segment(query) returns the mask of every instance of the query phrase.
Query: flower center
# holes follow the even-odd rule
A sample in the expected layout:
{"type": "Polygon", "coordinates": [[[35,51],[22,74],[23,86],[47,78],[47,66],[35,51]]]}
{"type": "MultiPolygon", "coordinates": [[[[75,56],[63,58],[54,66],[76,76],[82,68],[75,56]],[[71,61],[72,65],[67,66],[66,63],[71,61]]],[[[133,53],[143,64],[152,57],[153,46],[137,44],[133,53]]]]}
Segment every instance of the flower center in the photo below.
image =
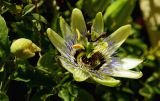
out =
{"type": "Polygon", "coordinates": [[[84,49],[78,49],[80,50],[76,50],[76,52],[74,56],[76,60],[74,61],[81,65],[86,66],[84,67],[88,67],[88,69],[96,70],[100,70],[98,69],[106,62],[104,57],[103,56],[100,52],[96,52],[94,53],[89,57],[88,58],[84,49]]]}

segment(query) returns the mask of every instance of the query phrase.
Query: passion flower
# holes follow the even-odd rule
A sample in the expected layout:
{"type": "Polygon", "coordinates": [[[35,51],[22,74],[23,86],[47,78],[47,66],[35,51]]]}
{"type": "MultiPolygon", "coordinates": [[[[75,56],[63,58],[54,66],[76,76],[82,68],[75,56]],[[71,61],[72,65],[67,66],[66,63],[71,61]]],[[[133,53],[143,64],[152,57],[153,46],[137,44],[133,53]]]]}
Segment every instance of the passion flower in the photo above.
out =
{"type": "Polygon", "coordinates": [[[115,51],[116,51],[127,38],[131,33],[131,25],[126,25],[121,27],[114,32],[108,37],[105,37],[104,28],[103,18],[101,12],[97,13],[92,25],[90,33],[88,30],[87,32],[87,30],[83,15],[81,11],[79,9],[75,8],[72,12],[71,21],[71,27],[68,25],[62,17],[60,17],[60,26],[63,37],[63,38],[50,28],[47,29],[47,34],[50,40],[55,47],[61,54],[59,57],[63,67],[67,70],[72,73],[75,80],[78,81],[83,81],[87,79],[91,79],[103,85],[112,87],[118,85],[119,85],[120,81],[113,78],[114,77],[118,77],[131,78],[136,79],[141,77],[142,76],[142,72],[129,70],[135,67],[143,61],[140,59],[136,59],[126,58],[122,59],[114,56],[115,51]]]}

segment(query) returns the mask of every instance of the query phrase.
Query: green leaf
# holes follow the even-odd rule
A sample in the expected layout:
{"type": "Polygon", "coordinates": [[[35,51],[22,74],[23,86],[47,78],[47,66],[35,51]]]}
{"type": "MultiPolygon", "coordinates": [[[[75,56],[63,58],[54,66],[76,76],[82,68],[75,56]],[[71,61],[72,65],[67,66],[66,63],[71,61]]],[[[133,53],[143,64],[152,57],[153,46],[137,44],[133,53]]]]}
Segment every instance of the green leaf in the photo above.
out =
{"type": "Polygon", "coordinates": [[[5,93],[1,92],[0,93],[0,101],[9,101],[9,98],[5,93]]]}
{"type": "Polygon", "coordinates": [[[41,69],[42,70],[47,73],[53,74],[57,73],[55,72],[56,70],[57,69],[55,65],[56,63],[54,60],[54,58],[52,58],[56,55],[52,52],[49,52],[40,57],[37,63],[37,68],[41,69]]]}
{"type": "Polygon", "coordinates": [[[29,4],[25,6],[22,12],[22,16],[23,16],[33,11],[33,10],[36,6],[33,4],[29,4]]]}
{"type": "Polygon", "coordinates": [[[160,78],[158,77],[160,76],[158,72],[154,72],[150,77],[148,77],[146,81],[147,83],[155,81],[160,78]]]}
{"type": "Polygon", "coordinates": [[[85,90],[84,89],[78,88],[78,96],[75,101],[95,101],[92,95],[85,90]]]}
{"type": "MultiPolygon", "coordinates": [[[[147,45],[144,43],[143,43],[141,39],[127,39],[126,42],[128,44],[131,46],[136,47],[142,50],[143,50],[144,54],[146,54],[148,50],[147,45]]],[[[134,33],[133,32],[133,34],[134,34],[134,33]]]]}
{"type": "Polygon", "coordinates": [[[20,78],[21,77],[17,77],[13,79],[16,81],[19,81],[26,82],[26,83],[30,81],[30,79],[20,78]]]}
{"type": "Polygon", "coordinates": [[[71,101],[71,98],[69,92],[66,88],[62,88],[60,92],[59,91],[58,96],[64,100],[65,101],[71,101]]]}
{"type": "Polygon", "coordinates": [[[104,15],[105,24],[107,28],[109,28],[113,30],[114,29],[116,29],[121,26],[127,23],[128,20],[130,16],[135,5],[135,1],[137,0],[117,0],[113,2],[107,9],[104,15]]]}
{"type": "Polygon", "coordinates": [[[83,4],[82,8],[85,13],[90,17],[92,18],[97,14],[95,13],[102,12],[109,6],[109,5],[111,1],[112,0],[100,0],[102,1],[96,0],[83,0],[83,4]]]}
{"type": "Polygon", "coordinates": [[[1,25],[0,30],[0,42],[2,45],[6,45],[8,42],[8,30],[5,20],[4,19],[0,14],[0,27],[1,25]]]}
{"type": "Polygon", "coordinates": [[[35,19],[46,24],[47,24],[47,20],[41,15],[37,13],[33,13],[32,15],[34,18],[35,19]]]}
{"type": "Polygon", "coordinates": [[[144,87],[139,90],[139,94],[147,98],[151,98],[153,95],[153,90],[151,86],[149,85],[145,85],[145,87],[144,87]]]}
{"type": "Polygon", "coordinates": [[[64,100],[65,101],[75,101],[75,99],[76,99],[78,94],[77,87],[72,84],[70,83],[72,82],[68,82],[64,84],[58,94],[58,96],[64,100]]]}
{"type": "Polygon", "coordinates": [[[44,87],[43,89],[39,89],[33,96],[30,101],[48,101],[47,98],[53,95],[53,92],[51,90],[53,89],[49,87],[44,87]]]}
{"type": "Polygon", "coordinates": [[[34,27],[37,28],[38,31],[42,30],[41,29],[41,23],[40,22],[36,20],[32,20],[34,27]]]}
{"type": "Polygon", "coordinates": [[[127,87],[123,87],[122,90],[127,93],[132,94],[134,94],[134,91],[131,89],[127,87]]]}
{"type": "Polygon", "coordinates": [[[160,87],[153,87],[154,92],[158,94],[160,94],[160,87]]]}
{"type": "Polygon", "coordinates": [[[8,40],[9,42],[8,35],[8,29],[5,21],[3,17],[0,15],[0,57],[4,56],[5,54],[9,53],[9,47],[8,40]]]}

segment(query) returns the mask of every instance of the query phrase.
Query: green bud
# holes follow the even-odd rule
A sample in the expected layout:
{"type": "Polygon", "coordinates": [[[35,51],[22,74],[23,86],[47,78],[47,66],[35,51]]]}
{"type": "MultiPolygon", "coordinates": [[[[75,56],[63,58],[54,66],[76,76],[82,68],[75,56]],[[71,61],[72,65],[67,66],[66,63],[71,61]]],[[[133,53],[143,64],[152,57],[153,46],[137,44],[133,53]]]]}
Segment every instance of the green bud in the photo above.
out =
{"type": "Polygon", "coordinates": [[[34,56],[35,56],[35,52],[38,52],[42,50],[30,40],[29,39],[21,38],[16,40],[12,43],[12,44],[10,48],[11,53],[14,54],[17,58],[21,58],[25,59],[30,58],[34,56]]]}

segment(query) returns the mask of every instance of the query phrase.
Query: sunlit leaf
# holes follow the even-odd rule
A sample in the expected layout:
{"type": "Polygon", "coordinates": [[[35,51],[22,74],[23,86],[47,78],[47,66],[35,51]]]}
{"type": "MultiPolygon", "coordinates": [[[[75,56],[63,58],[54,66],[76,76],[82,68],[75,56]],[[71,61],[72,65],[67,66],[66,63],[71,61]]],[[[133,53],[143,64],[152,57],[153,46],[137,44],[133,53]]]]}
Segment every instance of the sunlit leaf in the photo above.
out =
{"type": "Polygon", "coordinates": [[[33,10],[36,6],[33,4],[29,4],[25,6],[22,12],[22,16],[23,16],[33,11],[33,10]]]}
{"type": "Polygon", "coordinates": [[[135,0],[117,0],[115,1],[107,8],[105,13],[104,15],[105,25],[107,26],[104,26],[111,29],[115,29],[127,23],[128,20],[130,15],[131,14],[133,9],[135,5],[135,0]]]}
{"type": "Polygon", "coordinates": [[[34,13],[32,14],[35,19],[46,24],[47,24],[47,20],[41,15],[37,13],[34,13]]]}
{"type": "Polygon", "coordinates": [[[73,85],[69,82],[70,83],[65,83],[62,87],[58,94],[59,97],[61,98],[65,101],[75,101],[75,99],[76,99],[78,94],[77,87],[73,85]]]}
{"type": "Polygon", "coordinates": [[[59,68],[55,66],[55,62],[53,57],[54,57],[55,54],[51,52],[49,52],[40,57],[37,63],[37,68],[41,69],[42,70],[47,73],[53,74],[57,73],[54,71],[57,71],[55,70],[59,68]]]}
{"type": "Polygon", "coordinates": [[[1,92],[0,93],[0,101],[9,101],[9,98],[5,93],[1,92]]]}
{"type": "Polygon", "coordinates": [[[3,17],[0,15],[0,57],[4,56],[7,52],[8,53],[9,49],[8,40],[9,42],[8,35],[8,29],[5,21],[3,17]]]}

